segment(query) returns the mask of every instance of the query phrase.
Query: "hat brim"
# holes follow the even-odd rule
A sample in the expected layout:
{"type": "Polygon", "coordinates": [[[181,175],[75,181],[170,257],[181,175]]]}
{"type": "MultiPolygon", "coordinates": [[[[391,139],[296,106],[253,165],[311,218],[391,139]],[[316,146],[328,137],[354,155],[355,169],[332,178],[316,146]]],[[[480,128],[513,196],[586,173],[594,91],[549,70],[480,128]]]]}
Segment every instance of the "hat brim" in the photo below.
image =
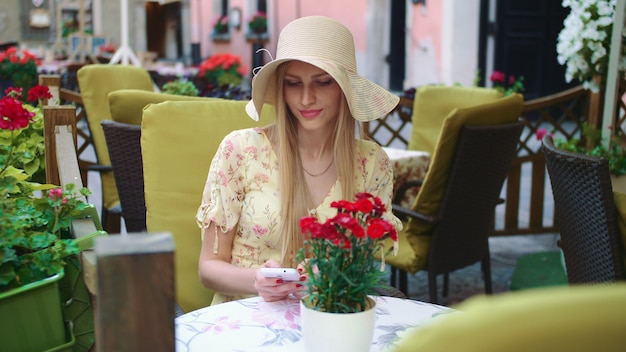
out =
{"type": "Polygon", "coordinates": [[[354,72],[342,68],[332,62],[316,57],[300,56],[273,60],[261,68],[253,79],[252,84],[252,98],[246,107],[246,113],[257,122],[265,103],[274,105],[275,73],[278,66],[285,62],[297,60],[313,65],[327,72],[339,85],[346,98],[352,116],[358,121],[371,121],[385,116],[395,108],[399,101],[399,97],[366,78],[354,72]]]}

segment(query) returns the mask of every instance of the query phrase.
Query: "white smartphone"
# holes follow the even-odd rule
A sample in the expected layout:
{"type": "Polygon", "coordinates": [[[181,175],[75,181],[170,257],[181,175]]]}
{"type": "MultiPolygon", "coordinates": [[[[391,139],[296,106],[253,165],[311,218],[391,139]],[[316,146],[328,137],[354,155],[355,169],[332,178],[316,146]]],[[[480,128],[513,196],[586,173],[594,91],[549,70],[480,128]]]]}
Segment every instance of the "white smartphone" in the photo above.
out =
{"type": "Polygon", "coordinates": [[[286,281],[300,281],[300,275],[296,269],[290,268],[269,268],[263,267],[260,268],[261,272],[265,277],[272,278],[280,278],[286,281]]]}

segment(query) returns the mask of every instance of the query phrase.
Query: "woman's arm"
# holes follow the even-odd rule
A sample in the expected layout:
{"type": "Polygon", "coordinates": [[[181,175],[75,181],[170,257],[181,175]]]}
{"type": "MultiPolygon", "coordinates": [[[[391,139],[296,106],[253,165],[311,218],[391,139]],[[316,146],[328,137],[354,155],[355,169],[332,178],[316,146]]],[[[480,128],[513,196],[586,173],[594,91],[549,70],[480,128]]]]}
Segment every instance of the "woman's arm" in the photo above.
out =
{"type": "MultiPolygon", "coordinates": [[[[299,298],[302,290],[302,282],[284,282],[280,279],[264,277],[257,268],[245,268],[237,267],[231,264],[231,254],[235,230],[235,228],[225,233],[216,228],[215,224],[211,223],[202,233],[203,239],[199,262],[199,276],[204,286],[212,290],[226,294],[248,294],[259,295],[266,301],[274,301],[284,299],[291,293],[299,298]],[[217,248],[214,247],[217,239],[217,248]]],[[[281,267],[280,263],[273,260],[269,260],[262,266],[267,267],[281,267]]]]}

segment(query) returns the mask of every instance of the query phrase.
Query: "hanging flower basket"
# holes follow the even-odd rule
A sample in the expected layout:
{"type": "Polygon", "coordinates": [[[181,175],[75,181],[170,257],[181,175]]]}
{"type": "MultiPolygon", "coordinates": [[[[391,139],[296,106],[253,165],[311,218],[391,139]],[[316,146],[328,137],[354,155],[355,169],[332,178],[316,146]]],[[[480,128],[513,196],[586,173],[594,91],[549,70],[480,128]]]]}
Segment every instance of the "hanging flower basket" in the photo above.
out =
{"type": "Polygon", "coordinates": [[[262,34],[267,32],[268,28],[267,16],[265,12],[260,11],[255,13],[252,17],[248,22],[248,26],[250,33],[257,34],[262,34]]]}

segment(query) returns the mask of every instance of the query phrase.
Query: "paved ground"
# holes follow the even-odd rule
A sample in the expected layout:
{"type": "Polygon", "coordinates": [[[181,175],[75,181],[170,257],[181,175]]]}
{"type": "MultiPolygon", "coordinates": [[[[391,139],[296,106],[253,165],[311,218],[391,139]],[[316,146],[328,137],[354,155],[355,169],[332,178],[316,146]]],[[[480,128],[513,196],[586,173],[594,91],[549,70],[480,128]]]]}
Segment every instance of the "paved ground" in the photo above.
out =
{"type": "MultiPolygon", "coordinates": [[[[490,239],[491,262],[492,268],[492,280],[494,295],[509,291],[509,286],[518,258],[522,255],[531,253],[559,249],[556,245],[558,234],[543,234],[541,235],[533,235],[498,237],[490,239]]],[[[446,305],[452,305],[475,295],[484,293],[484,283],[479,263],[473,265],[457,271],[450,275],[448,298],[441,298],[442,277],[438,279],[439,304],[446,305]]],[[[427,276],[426,271],[421,271],[409,278],[409,289],[408,296],[413,299],[429,302],[427,276]]]]}

